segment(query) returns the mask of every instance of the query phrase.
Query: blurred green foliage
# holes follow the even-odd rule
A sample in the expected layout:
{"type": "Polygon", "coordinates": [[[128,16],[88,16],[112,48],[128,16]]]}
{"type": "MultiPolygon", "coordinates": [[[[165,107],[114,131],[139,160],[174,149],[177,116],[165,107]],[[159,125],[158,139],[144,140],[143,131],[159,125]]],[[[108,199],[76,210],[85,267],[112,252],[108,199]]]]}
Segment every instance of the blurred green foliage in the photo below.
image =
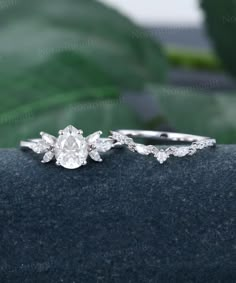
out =
{"type": "Polygon", "coordinates": [[[211,94],[189,88],[182,88],[180,87],[176,88],[164,86],[150,86],[149,90],[155,98],[157,104],[160,110],[160,114],[146,125],[147,129],[151,127],[157,129],[163,126],[164,121],[165,126],[175,131],[182,132],[191,133],[199,135],[203,135],[216,138],[218,143],[235,143],[236,137],[236,113],[235,109],[236,101],[236,97],[234,93],[228,94],[217,93],[211,94]]]}
{"type": "Polygon", "coordinates": [[[119,92],[111,89],[100,89],[100,94],[97,89],[83,90],[81,96],[77,96],[77,93],[69,93],[66,97],[63,95],[58,95],[56,104],[54,105],[55,99],[33,104],[28,107],[22,107],[17,113],[13,111],[6,114],[0,116],[2,122],[0,126],[4,135],[1,136],[1,146],[16,146],[20,140],[29,137],[37,137],[40,129],[56,135],[58,130],[69,124],[73,124],[84,129],[86,135],[101,128],[107,135],[111,129],[126,128],[139,128],[161,130],[166,129],[174,131],[191,133],[206,136],[215,137],[219,143],[235,143],[236,137],[236,114],[235,110],[236,98],[235,94],[219,93],[212,94],[188,88],[154,85],[148,85],[147,92],[153,96],[152,105],[160,110],[157,116],[150,120],[145,122],[139,117],[132,107],[119,98],[119,92]],[[43,103],[46,103],[48,110],[45,110],[43,103]],[[84,97],[83,101],[80,97],[84,97]]]}
{"type": "Polygon", "coordinates": [[[217,53],[222,61],[223,64],[230,73],[236,76],[236,51],[235,53],[236,45],[236,36],[235,38],[236,30],[236,5],[235,0],[201,0],[201,5],[204,11],[205,11],[206,25],[210,35],[212,37],[214,46],[217,53]]]}
{"type": "MultiPolygon", "coordinates": [[[[107,135],[109,129],[124,128],[148,128],[163,129],[163,124],[173,130],[212,136],[217,138],[221,142],[234,142],[236,137],[235,116],[234,106],[236,102],[233,95],[207,95],[188,89],[165,87],[159,85],[165,82],[168,62],[160,45],[145,31],[135,25],[129,20],[112,9],[94,0],[17,0],[0,7],[0,127],[2,134],[0,140],[0,146],[17,146],[19,140],[38,136],[38,132],[42,130],[56,135],[56,130],[63,128],[68,124],[72,124],[85,130],[86,135],[101,128],[107,135]],[[141,121],[133,109],[121,100],[121,94],[123,90],[144,90],[148,84],[152,85],[148,90],[155,98],[156,108],[161,110],[156,118],[146,124],[141,121]]],[[[169,63],[173,66],[180,66],[186,68],[214,70],[221,70],[222,66],[216,57],[207,53],[200,53],[184,50],[167,50],[169,63]]]]}
{"type": "Polygon", "coordinates": [[[24,99],[25,92],[30,93],[30,97],[51,95],[60,91],[70,91],[81,87],[102,86],[117,86],[121,88],[142,88],[145,81],[161,82],[165,79],[166,67],[166,61],[161,49],[157,42],[145,36],[143,31],[117,12],[94,0],[43,0],[39,1],[33,0],[20,0],[14,2],[4,9],[0,9],[0,35],[1,39],[0,52],[0,86],[5,90],[1,96],[8,95],[20,96],[24,99]]]}
{"type": "Polygon", "coordinates": [[[167,57],[170,65],[174,67],[179,67],[187,69],[197,70],[212,71],[223,71],[222,65],[221,64],[218,58],[213,54],[205,51],[191,50],[187,50],[175,48],[172,48],[167,50],[167,57]]]}
{"type": "MultiPolygon", "coordinates": [[[[160,45],[145,34],[143,30],[135,25],[131,21],[114,10],[94,0],[19,0],[17,1],[9,1],[0,7],[0,129],[5,135],[1,137],[0,146],[14,146],[19,139],[33,136],[42,129],[47,130],[55,129],[66,126],[67,123],[82,127],[86,124],[87,129],[93,128],[93,122],[83,116],[83,107],[87,108],[87,103],[92,103],[100,99],[102,105],[95,109],[96,113],[87,112],[94,117],[95,125],[100,121],[105,130],[108,119],[108,108],[103,104],[109,99],[113,99],[113,108],[121,110],[120,118],[125,117],[128,121],[133,121],[133,113],[122,108],[119,103],[120,92],[125,89],[143,89],[146,82],[165,82],[167,63],[160,45]],[[73,104],[77,111],[72,110],[73,104]]],[[[111,114],[110,120],[114,121],[111,114]]]]}
{"type": "MultiPolygon", "coordinates": [[[[40,129],[42,129],[46,132],[56,135],[58,130],[63,128],[68,125],[72,124],[79,127],[84,130],[84,134],[87,135],[100,129],[107,135],[112,128],[121,128],[125,126],[132,128],[137,128],[142,123],[131,108],[118,99],[111,98],[94,100],[89,94],[88,89],[85,93],[87,94],[86,100],[78,102],[73,93],[66,96],[71,98],[66,101],[66,108],[64,104],[64,95],[57,98],[61,103],[57,102],[55,106],[53,101],[46,101],[47,106],[47,110],[45,110],[44,106],[40,109],[36,103],[27,108],[23,108],[16,117],[14,110],[12,114],[4,117],[4,123],[0,124],[1,130],[4,134],[1,136],[0,143],[2,147],[14,147],[19,144],[19,140],[23,140],[32,137],[38,137],[40,129]]],[[[104,94],[108,91],[104,89],[99,91],[104,94]]],[[[112,91],[108,90],[110,95],[112,91]]]]}

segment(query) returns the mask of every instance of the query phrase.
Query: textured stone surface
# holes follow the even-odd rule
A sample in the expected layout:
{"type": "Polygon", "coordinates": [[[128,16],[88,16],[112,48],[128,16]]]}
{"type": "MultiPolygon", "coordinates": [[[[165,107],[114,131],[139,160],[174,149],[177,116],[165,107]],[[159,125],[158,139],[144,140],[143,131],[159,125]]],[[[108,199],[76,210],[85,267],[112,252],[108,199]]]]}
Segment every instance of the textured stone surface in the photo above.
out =
{"type": "Polygon", "coordinates": [[[98,163],[92,161],[77,170],[67,170],[52,163],[40,164],[40,157],[33,153],[16,150],[0,150],[0,282],[51,282],[55,283],[62,282],[123,282],[236,282],[236,239],[235,221],[236,181],[236,146],[219,146],[215,149],[205,149],[191,157],[171,158],[161,166],[155,158],[117,149],[103,157],[104,162],[98,163]]]}

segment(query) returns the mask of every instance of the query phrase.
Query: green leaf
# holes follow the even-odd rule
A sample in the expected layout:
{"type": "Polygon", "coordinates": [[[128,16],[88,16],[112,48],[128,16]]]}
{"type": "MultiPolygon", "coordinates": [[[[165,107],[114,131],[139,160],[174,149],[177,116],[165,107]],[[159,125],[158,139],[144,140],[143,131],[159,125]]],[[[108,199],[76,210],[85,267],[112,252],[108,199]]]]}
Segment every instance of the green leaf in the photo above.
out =
{"type": "Polygon", "coordinates": [[[112,129],[127,126],[124,121],[132,126],[137,123],[136,118],[127,107],[117,102],[121,89],[142,88],[146,82],[161,82],[165,79],[166,67],[166,61],[160,46],[129,20],[113,10],[96,1],[90,0],[20,0],[16,1],[2,1],[0,12],[0,128],[2,133],[0,141],[0,146],[16,146],[20,139],[37,136],[38,132],[42,130],[52,132],[72,123],[89,131],[101,129],[112,129]],[[90,105],[97,106],[90,109],[90,105]],[[96,102],[101,99],[101,103],[96,102]]]}
{"type": "Polygon", "coordinates": [[[221,60],[224,67],[228,71],[235,77],[236,75],[236,55],[235,51],[236,45],[235,35],[236,31],[236,23],[235,19],[236,9],[235,0],[218,1],[212,0],[201,0],[200,2],[203,9],[205,13],[205,26],[212,40],[213,45],[217,54],[221,60]]]}
{"type": "Polygon", "coordinates": [[[36,114],[41,114],[49,111],[49,112],[59,108],[64,108],[70,105],[77,104],[84,101],[92,103],[95,103],[100,100],[109,99],[118,99],[119,95],[119,90],[112,88],[84,88],[79,91],[69,92],[65,95],[64,93],[52,96],[49,96],[41,100],[37,101],[32,99],[31,101],[27,101],[24,103],[18,104],[18,107],[12,110],[4,111],[0,112],[0,129],[3,124],[14,122],[23,118],[23,117],[27,117],[32,116],[36,114]]]}
{"type": "Polygon", "coordinates": [[[216,71],[222,71],[223,68],[217,57],[213,54],[206,51],[193,50],[174,48],[168,48],[167,53],[168,60],[170,65],[175,67],[179,67],[187,69],[201,70],[216,71]]]}
{"type": "Polygon", "coordinates": [[[163,128],[163,124],[167,128],[171,129],[174,131],[190,133],[212,137],[217,139],[218,143],[235,143],[236,137],[236,111],[235,113],[236,98],[234,94],[219,93],[211,94],[204,93],[203,91],[198,91],[188,88],[175,87],[175,88],[163,86],[150,86],[149,90],[153,94],[156,99],[156,103],[160,110],[159,116],[148,124],[147,127],[157,128],[163,128]]]}
{"type": "Polygon", "coordinates": [[[55,100],[45,101],[41,104],[35,103],[22,107],[17,113],[13,111],[3,115],[0,115],[0,126],[2,133],[0,141],[0,147],[13,147],[18,146],[20,140],[24,140],[30,138],[35,138],[39,137],[39,132],[43,130],[52,134],[57,135],[57,131],[66,127],[67,125],[72,124],[77,127],[83,129],[86,135],[101,129],[107,136],[110,130],[127,127],[133,128],[140,127],[141,122],[133,111],[128,106],[123,104],[119,99],[114,99],[114,93],[103,91],[104,100],[97,100],[92,91],[86,91],[84,101],[78,102],[77,95],[71,93],[66,96],[62,95],[55,98],[55,100]],[[109,99],[109,94],[111,94],[111,99],[109,99]],[[92,102],[88,101],[92,98],[92,102]],[[45,108],[44,102],[47,106],[45,108]]]}
{"type": "Polygon", "coordinates": [[[38,101],[63,92],[65,95],[69,92],[77,90],[82,87],[106,87],[117,86],[121,88],[142,88],[146,81],[157,82],[163,81],[165,77],[166,63],[161,47],[130,21],[115,11],[96,1],[90,0],[20,0],[7,2],[0,8],[0,89],[1,93],[0,100],[0,110],[13,109],[24,102],[38,101]]]}
{"type": "Polygon", "coordinates": [[[120,89],[143,88],[146,81],[161,82],[165,79],[166,62],[160,46],[130,21],[112,9],[96,1],[90,0],[19,0],[1,2],[0,17],[0,128],[2,133],[0,141],[0,146],[16,146],[19,140],[37,135],[42,130],[52,132],[72,123],[90,131],[100,129],[108,130],[120,126],[124,127],[125,118],[132,125],[137,123],[131,112],[123,104],[117,104],[120,89]],[[95,108],[90,109],[90,105],[96,105],[95,108]],[[101,99],[101,103],[96,102],[101,99]]]}

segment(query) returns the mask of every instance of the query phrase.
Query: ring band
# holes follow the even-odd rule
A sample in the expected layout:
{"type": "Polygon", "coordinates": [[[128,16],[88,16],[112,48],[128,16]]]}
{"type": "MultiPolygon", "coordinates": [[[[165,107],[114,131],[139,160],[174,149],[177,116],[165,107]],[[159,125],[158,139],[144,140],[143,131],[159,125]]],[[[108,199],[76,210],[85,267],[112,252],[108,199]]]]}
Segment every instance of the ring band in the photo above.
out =
{"type": "Polygon", "coordinates": [[[75,169],[87,164],[87,160],[88,156],[95,161],[100,162],[102,161],[100,154],[108,151],[112,148],[114,144],[114,140],[110,138],[101,138],[102,131],[98,131],[92,134],[87,137],[83,137],[83,131],[76,128],[72,126],[67,126],[64,130],[60,130],[58,138],[46,133],[42,132],[40,134],[42,139],[31,139],[27,141],[20,141],[20,148],[27,148],[32,150],[38,154],[44,154],[43,158],[42,163],[47,163],[56,158],[56,164],[65,168],[70,169],[75,169]]]}
{"type": "Polygon", "coordinates": [[[111,138],[115,140],[115,145],[123,145],[127,146],[130,151],[136,152],[143,155],[148,155],[152,154],[158,160],[160,164],[164,163],[170,156],[182,157],[195,154],[197,151],[207,147],[212,147],[216,145],[216,140],[214,139],[202,136],[179,133],[158,131],[134,130],[119,130],[111,132],[112,134],[111,138]],[[180,142],[191,143],[189,146],[171,146],[164,149],[163,148],[159,149],[157,146],[151,145],[146,145],[134,142],[133,138],[143,138],[154,139],[162,141],[180,142]]]}

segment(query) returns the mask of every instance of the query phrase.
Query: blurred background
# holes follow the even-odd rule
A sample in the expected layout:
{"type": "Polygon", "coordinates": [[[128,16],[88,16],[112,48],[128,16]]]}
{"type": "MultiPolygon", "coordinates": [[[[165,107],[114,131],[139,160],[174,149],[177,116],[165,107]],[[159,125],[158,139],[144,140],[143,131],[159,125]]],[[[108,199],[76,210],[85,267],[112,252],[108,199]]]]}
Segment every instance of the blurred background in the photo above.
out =
{"type": "Polygon", "coordinates": [[[107,134],[110,129],[129,128],[168,130],[206,135],[217,138],[219,143],[236,143],[236,85],[235,81],[236,71],[236,0],[148,0],[144,1],[128,0],[0,0],[0,147],[18,147],[19,140],[37,136],[41,130],[55,134],[61,129],[70,124],[82,129],[88,134],[99,129],[107,134]]]}

